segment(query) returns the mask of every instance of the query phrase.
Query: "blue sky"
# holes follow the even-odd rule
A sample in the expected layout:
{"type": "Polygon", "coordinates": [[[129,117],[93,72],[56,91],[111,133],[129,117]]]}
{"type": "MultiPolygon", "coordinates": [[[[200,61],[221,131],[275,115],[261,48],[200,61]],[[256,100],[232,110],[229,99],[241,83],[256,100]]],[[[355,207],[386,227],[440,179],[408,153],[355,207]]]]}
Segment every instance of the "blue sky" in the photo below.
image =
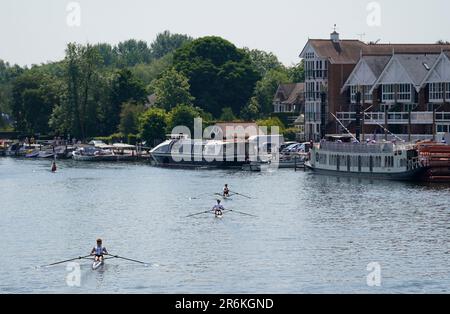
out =
{"type": "Polygon", "coordinates": [[[430,43],[441,39],[450,41],[450,20],[447,15],[450,10],[450,1],[446,0],[409,1],[405,0],[381,0],[377,1],[363,0],[279,0],[275,1],[261,0],[82,0],[75,1],[56,0],[0,0],[0,58],[21,65],[57,60],[63,57],[66,44],[74,41],[82,43],[108,42],[113,44],[131,38],[153,41],[156,34],[167,29],[173,32],[185,33],[195,37],[210,35],[222,36],[240,47],[244,46],[274,52],[286,66],[299,61],[298,55],[308,38],[328,38],[336,23],[342,38],[358,39],[362,38],[366,41],[381,39],[382,42],[419,42],[430,43]],[[66,21],[68,16],[67,5],[71,2],[79,3],[80,13],[80,26],[69,26],[66,21]]]}

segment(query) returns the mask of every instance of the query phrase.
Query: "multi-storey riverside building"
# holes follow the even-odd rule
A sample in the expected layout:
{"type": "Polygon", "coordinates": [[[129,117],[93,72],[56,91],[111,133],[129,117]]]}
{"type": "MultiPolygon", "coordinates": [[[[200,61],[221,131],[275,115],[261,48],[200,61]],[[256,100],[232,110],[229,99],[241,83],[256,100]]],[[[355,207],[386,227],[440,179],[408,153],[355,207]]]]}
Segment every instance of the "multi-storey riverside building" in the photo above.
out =
{"type": "Polygon", "coordinates": [[[350,130],[354,127],[356,94],[358,90],[364,95],[362,99],[363,121],[363,133],[367,134],[376,132],[383,133],[385,127],[395,134],[411,135],[415,138],[422,136],[428,137],[437,132],[448,132],[450,127],[450,109],[448,104],[450,100],[450,68],[449,56],[450,45],[434,44],[367,44],[358,40],[340,40],[338,32],[332,32],[330,39],[310,39],[300,54],[305,66],[305,136],[310,139],[319,140],[323,132],[334,134],[343,132],[343,128],[336,118],[350,130]],[[325,108],[325,114],[321,117],[321,108],[325,108]],[[325,126],[320,124],[325,120],[325,126]]]}

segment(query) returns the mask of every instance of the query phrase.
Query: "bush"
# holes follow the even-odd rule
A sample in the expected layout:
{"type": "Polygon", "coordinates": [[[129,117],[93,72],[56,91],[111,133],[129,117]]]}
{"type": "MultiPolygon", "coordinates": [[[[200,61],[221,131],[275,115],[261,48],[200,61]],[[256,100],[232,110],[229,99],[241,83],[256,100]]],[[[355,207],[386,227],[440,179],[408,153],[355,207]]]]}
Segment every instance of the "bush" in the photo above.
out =
{"type": "Polygon", "coordinates": [[[277,117],[272,117],[270,118],[258,120],[256,121],[257,125],[263,127],[267,127],[268,131],[271,132],[272,132],[272,127],[279,127],[279,132],[282,133],[284,132],[285,128],[285,127],[282,121],[277,117]]]}
{"type": "Polygon", "coordinates": [[[134,134],[128,134],[128,144],[131,145],[136,145],[139,138],[138,135],[134,134]]]}
{"type": "Polygon", "coordinates": [[[109,136],[96,137],[92,139],[102,141],[106,143],[112,144],[115,143],[122,142],[126,140],[124,135],[121,133],[116,133],[109,136]]]}
{"type": "Polygon", "coordinates": [[[290,141],[296,141],[297,135],[300,131],[298,128],[288,128],[284,130],[283,133],[285,140],[290,141]]]}
{"type": "Polygon", "coordinates": [[[167,113],[163,109],[155,108],[150,108],[141,115],[139,119],[140,128],[140,133],[141,137],[147,144],[147,146],[151,147],[165,138],[167,125],[167,113]]]}

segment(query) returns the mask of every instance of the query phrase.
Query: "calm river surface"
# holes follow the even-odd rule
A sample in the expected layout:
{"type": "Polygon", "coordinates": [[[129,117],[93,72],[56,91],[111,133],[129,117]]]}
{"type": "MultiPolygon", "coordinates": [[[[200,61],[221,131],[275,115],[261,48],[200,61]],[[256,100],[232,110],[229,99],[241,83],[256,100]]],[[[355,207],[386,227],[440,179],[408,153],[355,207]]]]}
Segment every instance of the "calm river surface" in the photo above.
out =
{"type": "Polygon", "coordinates": [[[313,293],[450,292],[450,186],[436,186],[318,176],[300,171],[286,170],[258,173],[212,170],[180,170],[155,168],[145,164],[96,164],[60,160],[57,174],[50,173],[50,161],[0,158],[0,293],[294,293],[313,293]],[[111,253],[149,262],[149,267],[121,260],[110,260],[101,271],[91,271],[89,261],[82,262],[80,287],[69,287],[66,282],[68,271],[65,264],[47,268],[36,266],[88,254],[100,236],[111,253]],[[224,204],[229,208],[257,215],[257,219],[230,212],[221,220],[208,215],[185,218],[189,214],[207,210],[215,204],[214,193],[219,192],[224,183],[229,183],[232,190],[254,197],[250,199],[235,196],[224,204]],[[367,285],[368,263],[380,263],[381,287],[371,287],[367,285]]]}

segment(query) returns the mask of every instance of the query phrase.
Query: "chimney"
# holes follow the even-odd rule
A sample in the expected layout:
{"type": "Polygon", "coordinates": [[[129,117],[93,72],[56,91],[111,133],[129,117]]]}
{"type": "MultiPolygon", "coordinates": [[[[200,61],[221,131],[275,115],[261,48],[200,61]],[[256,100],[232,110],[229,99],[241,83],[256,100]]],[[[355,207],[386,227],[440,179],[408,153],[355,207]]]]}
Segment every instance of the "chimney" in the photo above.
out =
{"type": "Polygon", "coordinates": [[[334,26],[334,31],[330,34],[330,38],[333,43],[339,43],[340,37],[339,39],[339,34],[336,30],[336,23],[334,26]]]}

